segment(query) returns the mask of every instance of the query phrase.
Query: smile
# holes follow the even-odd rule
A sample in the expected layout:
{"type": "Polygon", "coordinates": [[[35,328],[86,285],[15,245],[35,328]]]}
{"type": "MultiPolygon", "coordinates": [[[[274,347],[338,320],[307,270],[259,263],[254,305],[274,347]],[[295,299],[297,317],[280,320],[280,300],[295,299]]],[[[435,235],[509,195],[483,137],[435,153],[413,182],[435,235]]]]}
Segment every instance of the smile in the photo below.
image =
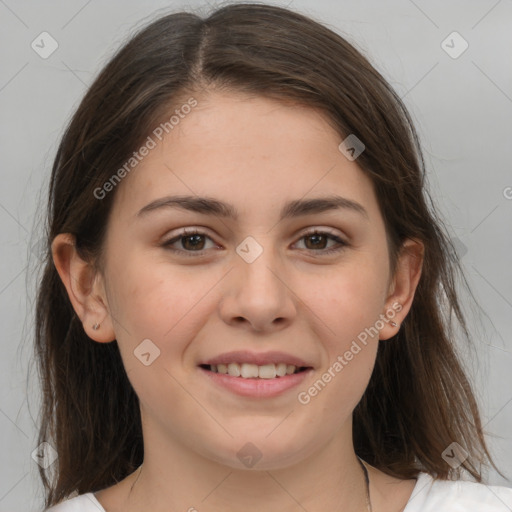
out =
{"type": "Polygon", "coordinates": [[[214,373],[224,374],[234,377],[240,377],[246,379],[254,378],[267,379],[281,378],[286,376],[305,371],[308,367],[298,367],[294,365],[284,363],[259,365],[248,363],[237,363],[233,362],[228,364],[206,365],[201,365],[201,367],[214,373]]]}
{"type": "Polygon", "coordinates": [[[312,367],[297,367],[293,365],[287,365],[283,363],[262,365],[230,363],[217,365],[201,365],[197,368],[215,387],[223,392],[227,391],[233,394],[247,398],[260,399],[268,399],[282,395],[302,384],[305,379],[314,371],[312,367]],[[285,366],[287,371],[282,376],[285,366]],[[233,375],[228,372],[232,371],[233,375]]]}

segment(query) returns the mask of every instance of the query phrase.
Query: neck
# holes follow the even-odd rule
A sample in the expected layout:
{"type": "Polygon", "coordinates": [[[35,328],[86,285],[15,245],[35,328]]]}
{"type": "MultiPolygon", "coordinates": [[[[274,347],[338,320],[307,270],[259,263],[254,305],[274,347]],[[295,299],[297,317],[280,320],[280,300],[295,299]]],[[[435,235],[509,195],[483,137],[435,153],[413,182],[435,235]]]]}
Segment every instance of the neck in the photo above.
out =
{"type": "Polygon", "coordinates": [[[242,470],[224,465],[201,456],[191,449],[173,443],[168,436],[158,434],[156,429],[151,431],[151,435],[144,435],[144,462],[141,468],[134,473],[127,491],[123,511],[150,510],[157,512],[180,510],[195,512],[234,511],[243,510],[247,512],[290,512],[300,510],[311,512],[342,509],[347,512],[364,512],[368,511],[366,496],[367,488],[363,471],[359,461],[353,450],[351,424],[313,454],[291,465],[259,470],[255,468],[242,470]]]}

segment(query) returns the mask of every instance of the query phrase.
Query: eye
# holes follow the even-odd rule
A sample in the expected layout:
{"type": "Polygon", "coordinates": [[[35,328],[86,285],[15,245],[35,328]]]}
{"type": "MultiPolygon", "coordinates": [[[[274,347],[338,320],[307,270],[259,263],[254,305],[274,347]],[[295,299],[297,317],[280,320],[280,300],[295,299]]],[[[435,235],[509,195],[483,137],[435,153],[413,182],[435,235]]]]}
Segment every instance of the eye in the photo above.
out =
{"type": "Polygon", "coordinates": [[[322,255],[326,255],[340,251],[346,247],[349,244],[339,237],[329,232],[317,230],[313,230],[315,231],[303,234],[300,240],[312,240],[312,244],[309,244],[313,249],[307,247],[306,250],[310,250],[314,252],[318,252],[322,255]],[[337,245],[328,249],[326,249],[323,247],[329,240],[337,242],[337,245]]]}
{"type": "MultiPolygon", "coordinates": [[[[162,247],[173,252],[183,254],[187,256],[200,256],[204,254],[205,250],[205,245],[204,238],[214,241],[207,234],[195,229],[183,231],[176,236],[162,244],[162,247]],[[176,248],[171,246],[181,241],[181,248],[176,248]]],[[[305,244],[311,246],[304,249],[313,253],[319,253],[320,256],[338,252],[345,248],[349,244],[339,237],[326,231],[315,230],[302,235],[299,241],[306,240],[312,240],[313,243],[305,244]],[[328,249],[323,246],[329,241],[337,242],[335,246],[328,249]]]]}
{"type": "Polygon", "coordinates": [[[207,238],[211,240],[211,238],[204,233],[193,228],[192,230],[185,230],[168,241],[163,243],[162,246],[173,252],[185,254],[188,256],[193,256],[202,255],[204,252],[204,242],[201,241],[201,238],[207,238]],[[177,249],[171,246],[180,241],[183,249],[177,249]],[[195,253],[197,254],[186,254],[191,252],[195,253]]]}

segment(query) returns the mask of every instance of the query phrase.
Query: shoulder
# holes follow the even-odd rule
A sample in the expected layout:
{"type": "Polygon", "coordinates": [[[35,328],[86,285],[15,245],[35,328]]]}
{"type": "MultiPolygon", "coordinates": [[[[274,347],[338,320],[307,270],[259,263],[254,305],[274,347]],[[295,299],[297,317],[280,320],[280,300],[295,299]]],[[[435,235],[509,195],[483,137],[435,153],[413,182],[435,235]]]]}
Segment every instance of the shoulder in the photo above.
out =
{"type": "Polygon", "coordinates": [[[45,510],[44,512],[105,512],[105,511],[92,492],[80,495],[79,495],[59,503],[45,510]]]}
{"type": "Polygon", "coordinates": [[[405,512],[475,512],[505,512],[512,509],[512,488],[488,485],[470,481],[460,480],[456,481],[436,480],[426,473],[419,473],[416,485],[404,511],[405,512]]]}

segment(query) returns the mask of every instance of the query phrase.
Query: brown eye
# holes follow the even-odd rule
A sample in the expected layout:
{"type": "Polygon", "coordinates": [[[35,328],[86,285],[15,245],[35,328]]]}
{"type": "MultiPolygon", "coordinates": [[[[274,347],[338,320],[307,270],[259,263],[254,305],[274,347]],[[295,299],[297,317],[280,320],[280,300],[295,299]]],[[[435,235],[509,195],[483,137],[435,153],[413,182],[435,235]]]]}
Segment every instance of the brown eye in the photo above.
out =
{"type": "Polygon", "coordinates": [[[162,246],[171,251],[193,256],[202,255],[205,249],[205,243],[204,239],[212,239],[204,233],[196,230],[192,230],[188,231],[186,230],[169,240],[163,243],[162,246]],[[181,248],[171,247],[178,242],[181,242],[181,248]]]}
{"type": "MultiPolygon", "coordinates": [[[[202,232],[197,230],[186,230],[162,244],[163,247],[174,252],[183,254],[187,256],[202,256],[206,250],[205,245],[207,239],[214,242],[209,236],[202,232]],[[177,242],[181,242],[180,247],[173,247],[177,242]]],[[[299,240],[305,240],[305,250],[314,253],[319,256],[326,255],[340,251],[350,244],[332,233],[320,231],[315,231],[304,235],[299,240]],[[327,248],[328,243],[333,241],[337,243],[333,247],[327,248]]]]}
{"type": "Polygon", "coordinates": [[[202,244],[200,238],[204,236],[200,234],[195,234],[193,235],[188,235],[180,237],[182,240],[182,244],[185,249],[195,250],[196,249],[202,250],[204,246],[204,240],[202,244]]]}
{"type": "Polygon", "coordinates": [[[308,240],[311,242],[305,242],[306,250],[320,253],[320,255],[329,254],[340,251],[341,250],[348,245],[345,241],[333,234],[327,232],[315,231],[314,232],[303,235],[300,240],[308,240]],[[326,245],[330,241],[334,241],[338,244],[328,249],[327,250],[326,245]]]}

